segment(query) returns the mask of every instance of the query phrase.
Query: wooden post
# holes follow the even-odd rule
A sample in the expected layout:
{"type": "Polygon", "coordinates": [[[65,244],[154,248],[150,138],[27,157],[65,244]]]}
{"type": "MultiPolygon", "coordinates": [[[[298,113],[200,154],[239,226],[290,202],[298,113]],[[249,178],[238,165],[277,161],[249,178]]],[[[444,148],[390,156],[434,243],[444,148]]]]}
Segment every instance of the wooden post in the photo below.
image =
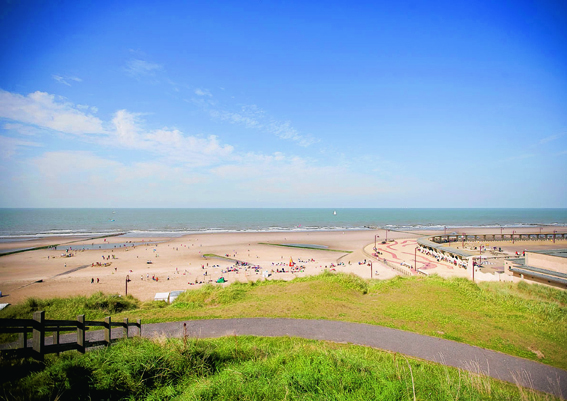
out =
{"type": "Polygon", "coordinates": [[[85,352],[85,315],[78,315],[77,318],[78,323],[77,326],[77,347],[78,351],[84,354],[85,352]]]}
{"type": "MultiPolygon", "coordinates": [[[[27,332],[25,331],[21,333],[19,333],[18,340],[18,348],[26,348],[28,347],[27,340],[27,332]]],[[[24,330],[27,329],[26,325],[25,327],[24,325],[24,330]]]]}
{"type": "MultiPolygon", "coordinates": [[[[57,330],[53,332],[53,342],[52,340],[53,345],[58,345],[59,343],[59,331],[57,330]]],[[[58,327],[57,328],[58,330],[58,327]]]]}
{"type": "Polygon", "coordinates": [[[33,313],[34,326],[33,324],[33,344],[34,358],[39,360],[43,360],[45,332],[44,329],[45,311],[37,311],[33,313]]]}
{"type": "MultiPolygon", "coordinates": [[[[53,332],[53,345],[59,345],[60,336],[59,327],[56,327],[57,330],[53,332]]],[[[61,354],[58,351],[57,355],[61,354]]]]}
{"type": "Polygon", "coordinates": [[[125,338],[128,338],[128,328],[129,330],[128,323],[128,318],[124,318],[123,322],[124,320],[123,333],[125,338]]]}
{"type": "Polygon", "coordinates": [[[139,330],[139,335],[141,338],[142,334],[142,324],[141,319],[137,319],[137,323],[139,330]]]}
{"type": "Polygon", "coordinates": [[[105,340],[107,344],[107,346],[110,346],[111,342],[111,317],[106,317],[104,321],[105,323],[105,340]]]}

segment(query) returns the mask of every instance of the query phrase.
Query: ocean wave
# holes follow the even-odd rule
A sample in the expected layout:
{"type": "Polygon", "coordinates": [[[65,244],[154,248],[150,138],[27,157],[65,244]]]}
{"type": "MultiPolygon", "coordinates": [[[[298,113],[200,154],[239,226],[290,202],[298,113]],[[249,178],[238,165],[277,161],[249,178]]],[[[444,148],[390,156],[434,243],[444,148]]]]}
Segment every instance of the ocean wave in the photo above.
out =
{"type": "Polygon", "coordinates": [[[8,242],[20,240],[29,240],[53,237],[98,237],[120,235],[126,237],[177,237],[194,234],[214,233],[271,232],[300,232],[323,231],[364,231],[384,229],[395,231],[452,231],[456,229],[476,229],[480,228],[495,229],[534,228],[556,226],[566,226],[562,223],[541,224],[531,223],[512,223],[510,224],[465,224],[461,225],[419,224],[358,225],[302,225],[255,227],[247,227],[237,228],[233,227],[191,228],[177,228],[135,229],[113,230],[102,230],[90,231],[86,229],[54,229],[37,232],[15,231],[0,231],[0,242],[8,242]]]}

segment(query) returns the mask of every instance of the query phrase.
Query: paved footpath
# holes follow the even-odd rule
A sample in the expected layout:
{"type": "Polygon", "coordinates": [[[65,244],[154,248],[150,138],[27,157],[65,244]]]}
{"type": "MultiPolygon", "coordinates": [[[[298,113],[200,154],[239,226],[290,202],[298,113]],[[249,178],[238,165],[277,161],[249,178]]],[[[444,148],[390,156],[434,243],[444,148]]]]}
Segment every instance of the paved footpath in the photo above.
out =
{"type": "MultiPolygon", "coordinates": [[[[457,342],[374,325],[335,321],[268,318],[251,318],[247,319],[224,319],[196,320],[142,325],[142,334],[145,338],[163,334],[168,337],[183,337],[183,323],[187,323],[187,333],[190,337],[209,338],[233,335],[246,335],[274,337],[279,336],[287,336],[354,344],[395,352],[477,373],[481,373],[494,378],[553,394],[559,397],[567,397],[567,371],[536,362],[457,342]]],[[[98,330],[86,333],[89,340],[103,340],[103,331],[98,330]]],[[[76,341],[76,335],[64,335],[61,342],[76,341]]],[[[113,338],[122,335],[122,329],[113,329],[113,338]]],[[[51,341],[46,337],[46,344],[51,341]]]]}

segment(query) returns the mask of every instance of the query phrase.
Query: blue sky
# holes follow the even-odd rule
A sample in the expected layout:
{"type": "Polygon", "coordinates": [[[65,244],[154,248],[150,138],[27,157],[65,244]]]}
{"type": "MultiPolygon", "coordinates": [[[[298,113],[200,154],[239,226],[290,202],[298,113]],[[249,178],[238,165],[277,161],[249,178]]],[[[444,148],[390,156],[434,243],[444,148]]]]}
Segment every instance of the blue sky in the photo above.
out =
{"type": "Polygon", "coordinates": [[[567,5],[560,1],[311,2],[146,2],[24,1],[2,1],[0,19],[0,207],[567,207],[567,5]]]}

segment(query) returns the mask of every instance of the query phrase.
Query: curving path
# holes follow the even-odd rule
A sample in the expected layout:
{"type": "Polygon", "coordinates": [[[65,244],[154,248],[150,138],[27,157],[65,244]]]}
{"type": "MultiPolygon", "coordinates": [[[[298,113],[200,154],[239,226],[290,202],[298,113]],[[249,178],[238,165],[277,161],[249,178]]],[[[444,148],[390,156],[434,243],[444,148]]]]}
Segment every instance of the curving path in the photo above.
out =
{"type": "MultiPolygon", "coordinates": [[[[501,380],[553,394],[559,397],[567,397],[567,371],[532,361],[461,343],[400,330],[373,325],[337,321],[276,318],[244,318],[242,319],[226,319],[194,320],[143,325],[142,334],[145,337],[164,335],[168,337],[183,337],[184,333],[183,323],[187,323],[187,333],[190,337],[207,338],[237,335],[270,336],[288,336],[361,345],[398,353],[458,368],[476,373],[481,373],[501,380]]],[[[87,339],[94,341],[103,339],[104,331],[98,330],[87,332],[87,339]]],[[[76,334],[61,335],[61,343],[76,341],[76,334]]],[[[122,329],[114,329],[112,338],[119,338],[122,334],[122,329]]],[[[46,338],[46,345],[51,343],[52,338],[46,338]]],[[[135,328],[131,331],[137,334],[135,328]]]]}

